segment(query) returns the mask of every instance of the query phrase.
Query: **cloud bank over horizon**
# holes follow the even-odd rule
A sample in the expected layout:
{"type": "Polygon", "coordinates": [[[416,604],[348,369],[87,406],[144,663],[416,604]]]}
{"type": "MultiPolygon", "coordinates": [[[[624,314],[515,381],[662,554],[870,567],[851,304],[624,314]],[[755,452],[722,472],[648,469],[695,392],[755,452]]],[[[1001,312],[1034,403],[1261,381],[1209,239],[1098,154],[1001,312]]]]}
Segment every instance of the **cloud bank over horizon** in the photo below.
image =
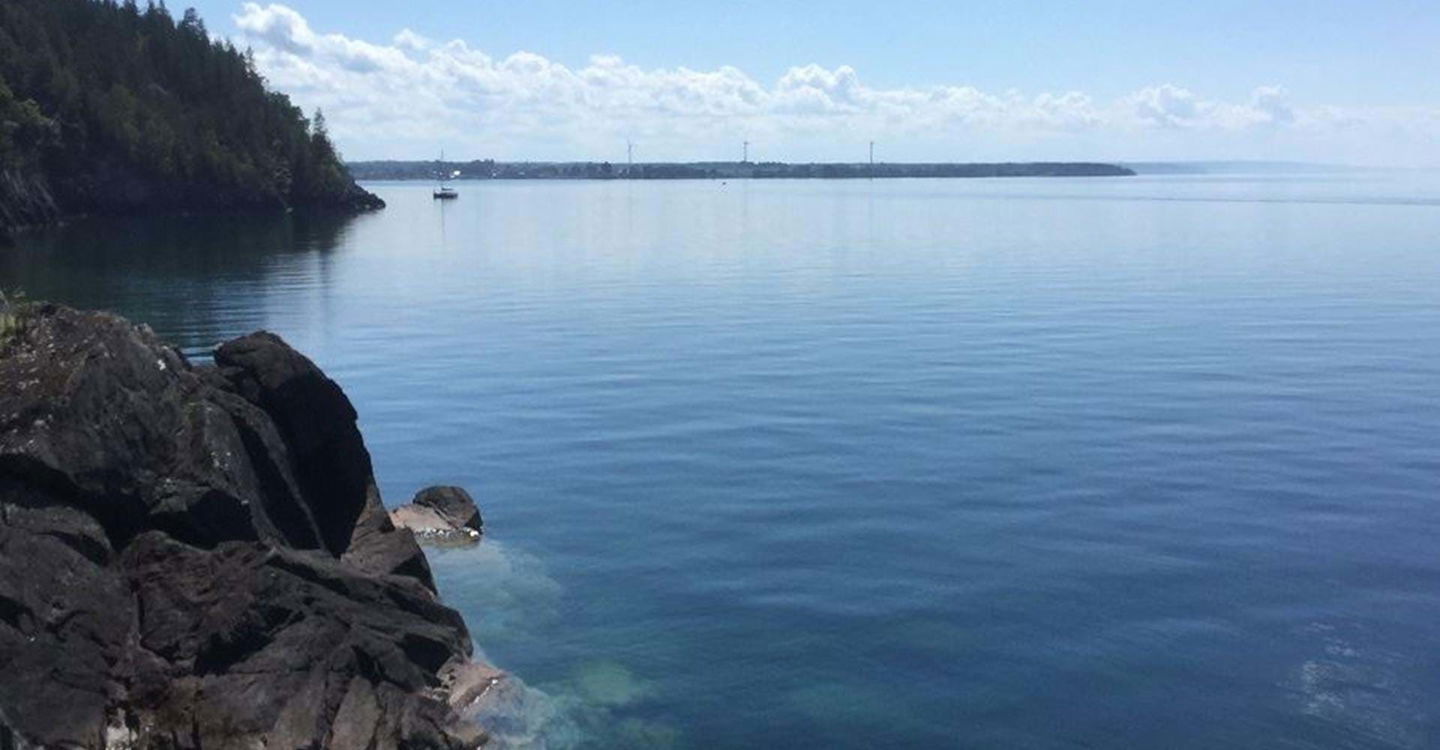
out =
{"type": "Polygon", "coordinates": [[[988,92],[970,85],[868,86],[851,66],[797,65],[768,85],[731,65],[708,71],[685,68],[642,69],[615,55],[596,54],[582,67],[570,67],[528,51],[495,58],[458,40],[437,41],[403,28],[382,44],[314,30],[302,15],[285,5],[246,3],[235,17],[238,45],[252,47],[259,71],[307,111],[323,107],[333,135],[348,158],[426,158],[442,146],[455,158],[562,160],[623,160],[626,140],[637,143],[637,160],[738,160],[741,140],[752,141],[751,158],[790,161],[860,161],[870,140],[877,141],[877,158],[895,161],[1277,159],[1384,165],[1440,165],[1440,106],[1349,107],[1293,101],[1280,84],[1261,83],[1237,102],[1211,98],[1166,81],[1102,102],[1083,92],[988,92]]]}

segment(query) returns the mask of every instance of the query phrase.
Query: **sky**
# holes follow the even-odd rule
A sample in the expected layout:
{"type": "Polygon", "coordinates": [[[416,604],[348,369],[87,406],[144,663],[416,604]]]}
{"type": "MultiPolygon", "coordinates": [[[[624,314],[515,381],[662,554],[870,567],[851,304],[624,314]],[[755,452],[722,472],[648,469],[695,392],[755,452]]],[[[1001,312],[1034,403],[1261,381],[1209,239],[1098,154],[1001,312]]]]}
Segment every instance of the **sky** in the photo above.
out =
{"type": "Polygon", "coordinates": [[[281,3],[194,0],[211,33],[253,50],[262,75],[308,111],[321,108],[346,159],[432,159],[442,148],[451,159],[624,161],[628,141],[641,161],[735,160],[748,139],[752,160],[862,161],[873,139],[878,161],[1295,159],[1369,165],[1440,166],[1440,19],[1432,0],[1189,2],[957,1],[694,2],[554,0],[413,0],[379,3],[344,0],[287,0],[281,3]]]}

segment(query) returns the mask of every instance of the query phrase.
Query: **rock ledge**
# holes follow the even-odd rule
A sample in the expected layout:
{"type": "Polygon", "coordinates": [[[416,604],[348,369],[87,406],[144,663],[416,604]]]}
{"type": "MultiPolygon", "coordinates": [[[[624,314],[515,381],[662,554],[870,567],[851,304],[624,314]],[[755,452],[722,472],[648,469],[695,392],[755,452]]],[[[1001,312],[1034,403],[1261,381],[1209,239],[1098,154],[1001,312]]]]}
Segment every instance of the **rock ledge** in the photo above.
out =
{"type": "Polygon", "coordinates": [[[430,568],[411,531],[394,526],[381,503],[354,409],[340,388],[310,361],[270,333],[255,333],[218,348],[214,366],[195,366],[149,331],[115,316],[52,305],[27,305],[0,337],[0,748],[474,748],[486,735],[469,716],[503,673],[471,660],[472,642],[461,616],[440,602],[430,568]]]}

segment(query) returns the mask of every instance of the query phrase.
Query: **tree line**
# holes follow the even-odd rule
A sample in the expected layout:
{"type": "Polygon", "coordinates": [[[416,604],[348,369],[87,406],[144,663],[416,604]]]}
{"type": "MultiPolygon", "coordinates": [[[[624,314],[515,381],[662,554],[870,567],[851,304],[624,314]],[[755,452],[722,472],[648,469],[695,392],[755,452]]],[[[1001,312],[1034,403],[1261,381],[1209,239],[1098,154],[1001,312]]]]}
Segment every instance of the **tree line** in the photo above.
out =
{"type": "Polygon", "coordinates": [[[185,208],[248,208],[365,203],[327,134],[322,113],[308,119],[284,94],[269,89],[249,52],[210,37],[200,16],[191,8],[176,21],[162,0],[140,7],[135,0],[5,0],[0,3],[0,169],[39,172],[65,208],[74,211],[158,207],[185,208]]]}

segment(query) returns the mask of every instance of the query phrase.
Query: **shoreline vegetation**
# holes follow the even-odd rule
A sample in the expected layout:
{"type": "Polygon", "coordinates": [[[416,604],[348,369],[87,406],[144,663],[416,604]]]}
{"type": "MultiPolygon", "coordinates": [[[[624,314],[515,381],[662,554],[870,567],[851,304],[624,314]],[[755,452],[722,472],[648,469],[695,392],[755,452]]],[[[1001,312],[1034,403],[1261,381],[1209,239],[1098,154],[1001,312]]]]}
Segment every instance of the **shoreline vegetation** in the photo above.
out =
{"type": "Polygon", "coordinates": [[[354,183],[330,138],[321,111],[308,118],[284,94],[271,90],[256,69],[252,56],[226,40],[212,38],[193,8],[176,20],[163,5],[93,0],[8,0],[0,5],[0,231],[50,223],[73,215],[205,212],[257,212],[310,209],[352,212],[382,208],[383,201],[354,183]]]}
{"type": "Polygon", "coordinates": [[[1137,172],[1124,166],[1093,162],[906,163],[882,162],[840,163],[734,162],[651,162],[630,164],[588,161],[571,162],[501,161],[487,159],[466,161],[417,161],[393,160],[349,162],[347,166],[356,180],[433,180],[442,175],[450,179],[507,180],[562,179],[621,180],[708,179],[835,179],[1061,177],[1109,177],[1134,176],[1137,172]]]}

